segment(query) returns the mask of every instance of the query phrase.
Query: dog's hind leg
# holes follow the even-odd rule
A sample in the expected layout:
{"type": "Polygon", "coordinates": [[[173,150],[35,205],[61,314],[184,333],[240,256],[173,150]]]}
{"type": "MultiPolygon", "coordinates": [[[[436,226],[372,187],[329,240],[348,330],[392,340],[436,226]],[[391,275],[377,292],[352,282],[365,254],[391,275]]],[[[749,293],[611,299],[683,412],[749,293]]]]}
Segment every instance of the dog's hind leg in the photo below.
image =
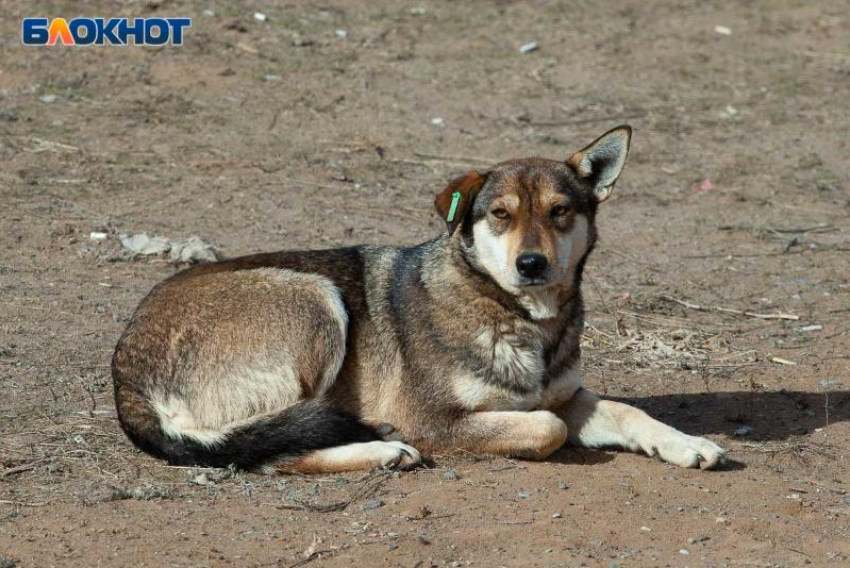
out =
{"type": "Polygon", "coordinates": [[[575,394],[572,399],[557,410],[557,414],[566,421],[569,431],[569,442],[575,445],[594,448],[617,447],[635,451],[642,451],[651,456],[656,456],[679,467],[712,469],[725,460],[725,451],[718,445],[706,439],[685,434],[652,418],[641,410],[622,403],[600,399],[589,391],[582,389],[575,394]]]}
{"type": "Polygon", "coordinates": [[[337,473],[351,471],[368,471],[376,468],[403,469],[409,468],[422,462],[422,457],[416,449],[401,442],[371,441],[373,442],[355,443],[315,451],[288,463],[282,463],[274,468],[274,472],[281,473],[299,473],[303,474],[328,473],[337,473]]]}

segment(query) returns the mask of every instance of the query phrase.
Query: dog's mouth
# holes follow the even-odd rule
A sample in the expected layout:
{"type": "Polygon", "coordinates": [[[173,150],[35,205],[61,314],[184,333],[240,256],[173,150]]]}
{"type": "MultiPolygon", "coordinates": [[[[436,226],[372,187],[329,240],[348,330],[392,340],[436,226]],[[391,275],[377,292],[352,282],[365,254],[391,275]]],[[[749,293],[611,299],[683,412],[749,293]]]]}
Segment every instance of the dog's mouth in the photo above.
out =
{"type": "Polygon", "coordinates": [[[551,284],[551,282],[548,278],[544,277],[536,277],[532,278],[524,277],[520,277],[517,283],[516,282],[516,287],[520,289],[527,289],[542,288],[547,286],[551,284]]]}

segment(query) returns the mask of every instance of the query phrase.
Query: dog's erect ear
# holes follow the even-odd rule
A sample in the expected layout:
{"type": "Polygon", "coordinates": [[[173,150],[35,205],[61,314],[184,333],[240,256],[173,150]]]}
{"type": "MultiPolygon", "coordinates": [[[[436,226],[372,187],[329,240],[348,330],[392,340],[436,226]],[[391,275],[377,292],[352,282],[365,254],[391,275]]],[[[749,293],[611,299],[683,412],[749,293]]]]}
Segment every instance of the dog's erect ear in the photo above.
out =
{"type": "Polygon", "coordinates": [[[447,224],[448,234],[453,234],[462,221],[469,210],[476,195],[486,180],[486,175],[473,170],[454,180],[441,192],[437,195],[434,201],[435,206],[440,216],[447,224]]]}
{"type": "Polygon", "coordinates": [[[593,184],[593,190],[598,202],[602,202],[609,198],[616,182],[624,167],[629,149],[632,131],[631,126],[623,125],[615,128],[606,133],[589,145],[569,158],[567,162],[580,178],[588,179],[593,184]]]}

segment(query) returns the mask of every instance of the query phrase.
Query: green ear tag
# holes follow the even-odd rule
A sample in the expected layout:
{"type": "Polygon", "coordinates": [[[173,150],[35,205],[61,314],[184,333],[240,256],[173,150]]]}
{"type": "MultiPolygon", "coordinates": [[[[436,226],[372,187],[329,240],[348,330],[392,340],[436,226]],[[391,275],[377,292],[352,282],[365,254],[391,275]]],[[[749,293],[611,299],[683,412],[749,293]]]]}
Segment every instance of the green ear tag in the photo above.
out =
{"type": "Polygon", "coordinates": [[[460,191],[456,191],[452,193],[452,199],[447,217],[447,222],[452,223],[456,214],[458,205],[462,195],[460,191]]]}

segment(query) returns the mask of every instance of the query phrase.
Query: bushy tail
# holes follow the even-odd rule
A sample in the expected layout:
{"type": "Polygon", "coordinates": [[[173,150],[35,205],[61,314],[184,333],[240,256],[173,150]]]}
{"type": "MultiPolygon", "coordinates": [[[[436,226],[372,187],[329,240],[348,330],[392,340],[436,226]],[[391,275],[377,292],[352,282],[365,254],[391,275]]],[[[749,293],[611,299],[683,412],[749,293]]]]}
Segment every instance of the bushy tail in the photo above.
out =
{"type": "Polygon", "coordinates": [[[214,467],[227,467],[231,465],[248,470],[298,457],[312,451],[352,443],[372,441],[380,438],[375,431],[354,416],[342,412],[325,402],[318,400],[299,402],[276,414],[262,416],[253,421],[228,430],[213,443],[203,443],[188,436],[170,436],[162,428],[159,417],[147,397],[134,389],[116,387],[116,401],[119,420],[124,431],[133,443],[142,450],[156,457],[167,460],[171,465],[192,465],[214,467]]]}

